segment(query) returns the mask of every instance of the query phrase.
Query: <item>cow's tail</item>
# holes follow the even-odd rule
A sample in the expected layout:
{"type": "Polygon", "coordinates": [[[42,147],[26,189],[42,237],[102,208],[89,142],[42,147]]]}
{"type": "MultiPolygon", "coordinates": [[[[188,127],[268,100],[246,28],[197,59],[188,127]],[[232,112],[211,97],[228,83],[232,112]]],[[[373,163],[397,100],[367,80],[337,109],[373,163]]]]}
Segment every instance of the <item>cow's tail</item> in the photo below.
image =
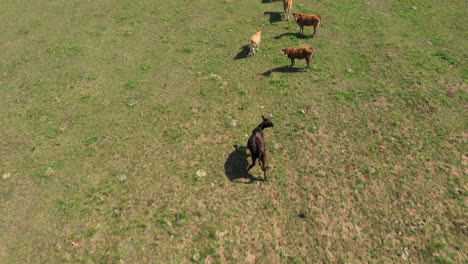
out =
{"type": "Polygon", "coordinates": [[[321,16],[317,16],[319,17],[319,21],[320,27],[323,27],[322,20],[321,16]]]}

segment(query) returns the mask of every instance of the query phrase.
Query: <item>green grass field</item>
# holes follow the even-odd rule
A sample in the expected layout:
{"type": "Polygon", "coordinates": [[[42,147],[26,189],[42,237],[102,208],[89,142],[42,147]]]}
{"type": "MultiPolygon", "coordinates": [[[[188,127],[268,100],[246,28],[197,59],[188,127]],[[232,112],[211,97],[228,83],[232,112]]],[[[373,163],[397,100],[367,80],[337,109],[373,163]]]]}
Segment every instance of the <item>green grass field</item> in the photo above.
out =
{"type": "Polygon", "coordinates": [[[0,263],[370,263],[467,263],[467,105],[467,2],[461,1],[423,0],[391,1],[325,0],[294,0],[293,12],[322,15],[324,25],[312,39],[310,26],[302,37],[295,22],[281,20],[282,3],[265,0],[176,1],[120,0],[17,1],[0,0],[0,253],[0,263]],[[257,165],[249,175],[244,171],[250,159],[244,149],[250,132],[261,122],[261,115],[267,115],[276,126],[265,131],[270,180],[261,182],[262,172],[257,165]],[[289,69],[290,60],[280,53],[283,48],[308,44],[316,50],[310,71],[304,71],[305,60],[298,61],[294,69],[289,69]],[[259,54],[248,58],[246,45],[258,26],[265,24],[259,54]]]}

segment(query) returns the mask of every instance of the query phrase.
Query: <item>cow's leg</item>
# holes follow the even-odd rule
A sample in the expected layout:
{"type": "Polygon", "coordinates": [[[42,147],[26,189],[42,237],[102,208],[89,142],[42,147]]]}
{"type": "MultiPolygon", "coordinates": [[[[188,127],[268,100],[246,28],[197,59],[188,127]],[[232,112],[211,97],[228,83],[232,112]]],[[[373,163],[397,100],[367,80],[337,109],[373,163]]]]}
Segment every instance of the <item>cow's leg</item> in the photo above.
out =
{"type": "Polygon", "coordinates": [[[317,25],[314,24],[313,26],[314,32],[313,31],[313,36],[315,36],[316,32],[317,25]]]}
{"type": "Polygon", "coordinates": [[[268,167],[266,167],[265,157],[265,153],[264,153],[260,155],[260,164],[264,173],[264,179],[267,180],[267,171],[268,167]]]}
{"type": "Polygon", "coordinates": [[[309,68],[310,60],[310,58],[305,58],[306,60],[307,65],[306,68],[309,68]]]}
{"type": "Polygon", "coordinates": [[[255,166],[256,158],[257,160],[257,155],[252,154],[252,164],[250,165],[249,166],[247,170],[247,172],[250,171],[251,168],[255,166]]]}
{"type": "Polygon", "coordinates": [[[290,67],[292,68],[295,62],[294,63],[294,58],[291,58],[291,66],[290,67]]]}

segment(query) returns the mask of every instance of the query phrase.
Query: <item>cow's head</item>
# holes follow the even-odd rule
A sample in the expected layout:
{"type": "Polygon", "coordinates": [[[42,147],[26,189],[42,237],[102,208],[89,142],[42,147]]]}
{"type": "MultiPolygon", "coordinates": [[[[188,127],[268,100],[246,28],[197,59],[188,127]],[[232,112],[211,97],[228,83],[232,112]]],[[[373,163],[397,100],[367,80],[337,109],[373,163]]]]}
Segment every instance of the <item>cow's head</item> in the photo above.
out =
{"type": "Polygon", "coordinates": [[[262,114],[263,123],[262,121],[263,128],[272,127],[274,127],[274,124],[267,118],[265,118],[262,114]]]}
{"type": "Polygon", "coordinates": [[[303,15],[299,13],[294,13],[292,14],[294,17],[295,21],[299,21],[297,20],[301,18],[300,17],[303,15]]]}
{"type": "Polygon", "coordinates": [[[289,53],[289,48],[286,48],[282,50],[283,54],[283,55],[287,57],[289,53]]]}

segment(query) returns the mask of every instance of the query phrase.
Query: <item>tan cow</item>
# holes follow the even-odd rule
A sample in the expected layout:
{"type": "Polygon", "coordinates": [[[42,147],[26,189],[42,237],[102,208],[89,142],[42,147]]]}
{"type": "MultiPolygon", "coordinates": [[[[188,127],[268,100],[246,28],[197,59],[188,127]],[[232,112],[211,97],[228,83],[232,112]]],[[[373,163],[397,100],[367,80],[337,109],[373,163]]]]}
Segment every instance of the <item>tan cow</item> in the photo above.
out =
{"type": "Polygon", "coordinates": [[[317,28],[319,25],[322,26],[322,20],[320,16],[316,15],[310,15],[297,13],[293,13],[294,18],[300,28],[300,34],[303,34],[303,30],[304,26],[313,26],[314,31],[313,36],[315,36],[317,28]]]}
{"type": "Polygon", "coordinates": [[[288,21],[289,19],[289,17],[291,13],[292,8],[293,0],[283,0],[284,16],[288,21]]]}
{"type": "Polygon", "coordinates": [[[286,48],[282,50],[285,56],[291,59],[291,67],[296,64],[295,63],[295,59],[305,59],[307,64],[307,68],[309,68],[309,65],[311,60],[314,55],[314,51],[312,47],[308,46],[302,46],[300,47],[294,47],[286,48]]]}
{"type": "Polygon", "coordinates": [[[256,51],[257,53],[259,50],[259,45],[260,47],[262,28],[264,27],[259,27],[257,30],[257,31],[250,39],[249,43],[250,51],[249,55],[254,56],[256,51]]]}

